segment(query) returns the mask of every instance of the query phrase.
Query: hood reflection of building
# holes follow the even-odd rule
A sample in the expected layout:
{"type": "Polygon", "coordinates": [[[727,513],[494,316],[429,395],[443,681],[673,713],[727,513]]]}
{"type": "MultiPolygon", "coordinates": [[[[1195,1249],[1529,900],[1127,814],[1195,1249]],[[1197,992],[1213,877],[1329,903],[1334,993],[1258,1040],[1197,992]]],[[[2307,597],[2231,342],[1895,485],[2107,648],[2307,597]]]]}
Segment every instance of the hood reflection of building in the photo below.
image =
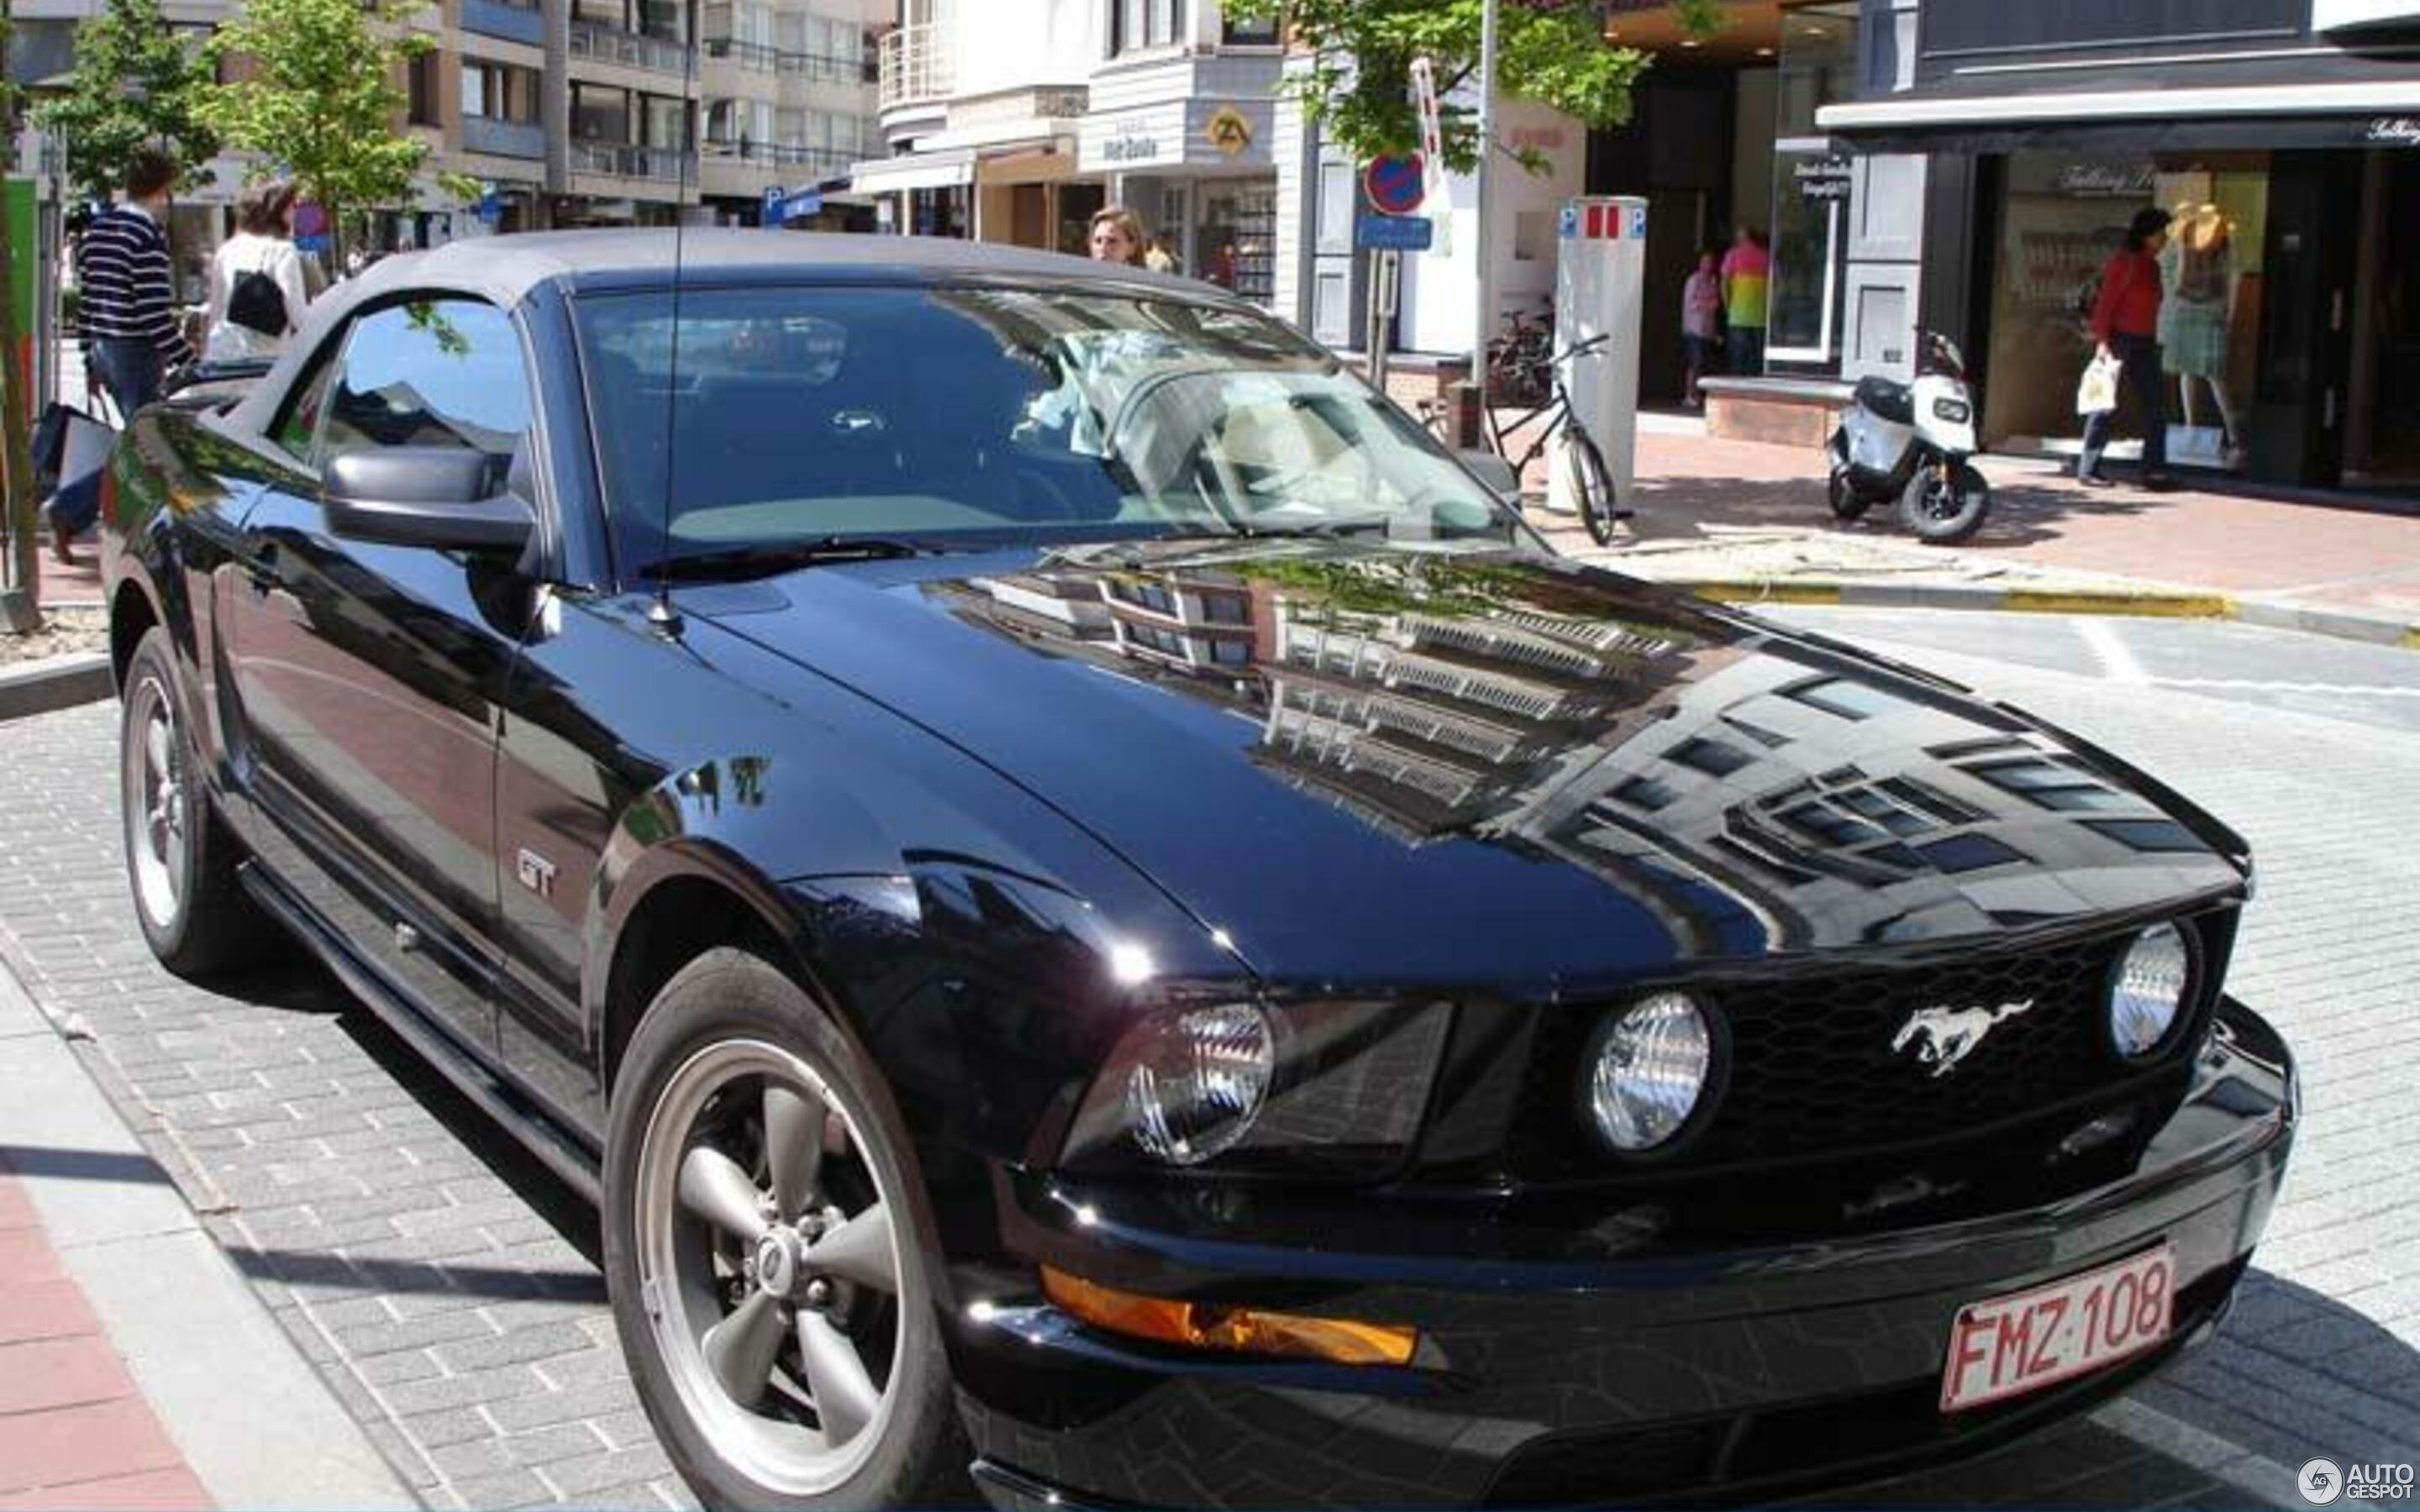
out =
{"type": "MultiPolygon", "coordinates": [[[[2178,895],[2207,864],[2202,845],[2180,825],[2020,727],[1979,724],[1972,709],[1916,687],[1891,689],[1774,647],[1780,654],[1740,659],[1690,687],[1663,720],[1645,728],[1534,804],[1488,826],[1622,882],[1639,897],[1719,897],[1758,921],[1765,949],[1804,945],[1820,918],[1826,932],[1885,941],[2133,905],[2178,895]]],[[[1702,915],[1688,932],[1695,944],[1710,944],[1722,921],[1702,915]]]]}
{"type": "Polygon", "coordinates": [[[1274,777],[1412,846],[1469,838],[1558,858],[1606,878],[1701,949],[1786,949],[1821,933],[1886,940],[2153,903],[2208,878],[2204,848],[2178,825],[2031,733],[1916,684],[1883,684],[1843,658],[1745,631],[1730,640],[1561,600],[1535,572],[1448,557],[1206,557],[1195,547],[1190,561],[1135,553],[1116,566],[1073,565],[979,581],[982,619],[1104,667],[1218,702],[1261,726],[1249,758],[1274,777]]]}

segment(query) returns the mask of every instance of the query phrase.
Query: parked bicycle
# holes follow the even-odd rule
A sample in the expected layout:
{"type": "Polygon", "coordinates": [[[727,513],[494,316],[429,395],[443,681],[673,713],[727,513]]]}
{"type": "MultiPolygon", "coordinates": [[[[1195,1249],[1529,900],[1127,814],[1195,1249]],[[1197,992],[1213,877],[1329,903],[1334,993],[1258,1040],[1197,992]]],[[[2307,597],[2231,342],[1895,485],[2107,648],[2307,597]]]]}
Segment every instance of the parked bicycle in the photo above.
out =
{"type": "Polygon", "coordinates": [[[1487,392],[1493,402],[1529,405],[1542,403],[1549,393],[1553,333],[1552,304],[1550,301],[1533,316],[1515,310],[1507,314],[1503,332],[1489,343],[1487,392]]]}
{"type": "MultiPolygon", "coordinates": [[[[1563,361],[1594,356],[1610,336],[1598,334],[1544,361],[1547,397],[1506,421],[1501,409],[1482,404],[1482,439],[1491,452],[1510,465],[1516,479],[1523,477],[1528,466],[1560,438],[1566,477],[1584,526],[1597,545],[1611,545],[1619,523],[1633,517],[1635,511],[1617,503],[1609,471],[1601,450],[1576,414],[1561,377],[1563,361]],[[1516,460],[1509,452],[1509,439],[1543,417],[1547,421],[1516,460]]],[[[1450,409],[1439,400],[1423,400],[1419,407],[1423,422],[1450,446],[1454,444],[1450,409]]]]}

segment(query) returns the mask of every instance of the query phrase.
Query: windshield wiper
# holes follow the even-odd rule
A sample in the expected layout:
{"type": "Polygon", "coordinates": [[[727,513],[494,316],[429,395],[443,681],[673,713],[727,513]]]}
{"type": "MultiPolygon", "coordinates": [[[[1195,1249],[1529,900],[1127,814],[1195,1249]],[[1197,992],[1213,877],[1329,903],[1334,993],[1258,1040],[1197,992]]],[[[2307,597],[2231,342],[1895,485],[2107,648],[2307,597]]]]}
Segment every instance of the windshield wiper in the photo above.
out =
{"type": "Polygon", "coordinates": [[[767,543],[678,555],[650,564],[641,570],[649,578],[669,581],[738,579],[829,563],[906,559],[939,550],[937,547],[905,538],[829,535],[816,540],[767,543]]]}
{"type": "Polygon", "coordinates": [[[1392,517],[1375,516],[1289,524],[1266,525],[1240,520],[1236,526],[1236,533],[1249,538],[1272,539],[1297,538],[1335,538],[1369,533],[1384,536],[1389,534],[1392,517]]]}

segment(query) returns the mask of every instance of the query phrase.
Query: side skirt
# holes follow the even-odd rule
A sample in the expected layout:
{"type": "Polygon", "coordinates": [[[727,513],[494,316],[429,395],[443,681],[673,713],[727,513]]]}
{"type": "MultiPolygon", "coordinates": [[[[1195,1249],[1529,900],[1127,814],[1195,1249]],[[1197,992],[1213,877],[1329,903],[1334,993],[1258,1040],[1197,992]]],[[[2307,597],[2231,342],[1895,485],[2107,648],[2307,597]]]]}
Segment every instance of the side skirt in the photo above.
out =
{"type": "Polygon", "coordinates": [[[545,1165],[592,1204],[601,1205],[601,1172],[586,1149],[542,1109],[498,1079],[421,1015],[358,958],[338,935],[292,897],[257,862],[246,860],[238,872],[248,892],[338,978],[345,987],[477,1106],[523,1143],[545,1165]]]}

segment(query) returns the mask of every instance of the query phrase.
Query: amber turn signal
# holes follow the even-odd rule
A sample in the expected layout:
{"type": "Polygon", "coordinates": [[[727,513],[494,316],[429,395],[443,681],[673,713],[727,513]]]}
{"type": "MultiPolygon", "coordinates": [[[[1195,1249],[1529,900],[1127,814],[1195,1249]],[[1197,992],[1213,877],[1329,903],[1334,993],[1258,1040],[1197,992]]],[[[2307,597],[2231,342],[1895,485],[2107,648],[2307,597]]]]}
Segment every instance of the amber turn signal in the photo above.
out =
{"type": "Polygon", "coordinates": [[[1418,1333],[1411,1328],[1153,1298],[1107,1288],[1046,1266],[1041,1269],[1045,1293],[1054,1304],[1086,1323],[1126,1335],[1178,1346],[1355,1365],[1408,1365],[1418,1345],[1418,1333]]]}

